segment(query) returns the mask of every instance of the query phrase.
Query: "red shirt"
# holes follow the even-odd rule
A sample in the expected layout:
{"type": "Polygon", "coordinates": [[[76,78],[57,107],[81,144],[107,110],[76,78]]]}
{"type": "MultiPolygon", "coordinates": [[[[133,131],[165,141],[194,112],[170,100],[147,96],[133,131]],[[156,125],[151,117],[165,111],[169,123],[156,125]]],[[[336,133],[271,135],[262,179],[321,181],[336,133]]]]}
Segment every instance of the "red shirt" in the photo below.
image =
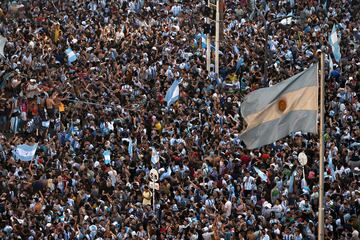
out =
{"type": "Polygon", "coordinates": [[[240,157],[241,163],[247,165],[250,161],[251,160],[249,156],[248,155],[244,155],[240,157]]]}
{"type": "Polygon", "coordinates": [[[34,21],[39,22],[44,22],[47,20],[43,17],[38,17],[34,19],[36,20],[34,21]]]}
{"type": "Polygon", "coordinates": [[[164,103],[164,99],[162,95],[158,95],[158,102],[159,100],[160,104],[163,104],[164,103]]]}
{"type": "Polygon", "coordinates": [[[266,153],[265,153],[261,155],[261,158],[264,160],[266,160],[270,158],[270,155],[266,153]]]}

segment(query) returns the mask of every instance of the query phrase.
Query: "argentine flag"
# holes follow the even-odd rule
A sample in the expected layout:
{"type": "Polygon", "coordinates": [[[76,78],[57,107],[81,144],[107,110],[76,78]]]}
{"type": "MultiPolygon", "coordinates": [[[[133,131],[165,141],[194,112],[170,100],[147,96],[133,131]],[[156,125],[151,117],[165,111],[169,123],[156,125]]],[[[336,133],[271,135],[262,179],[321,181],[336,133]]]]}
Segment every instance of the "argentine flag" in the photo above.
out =
{"type": "Polygon", "coordinates": [[[311,190],[310,189],[308,186],[307,181],[306,183],[305,175],[301,181],[301,187],[303,191],[303,193],[310,193],[311,190]]]}
{"type": "MultiPolygon", "coordinates": [[[[206,34],[201,33],[197,35],[196,36],[194,40],[194,46],[197,47],[198,45],[198,41],[200,38],[201,42],[201,47],[202,49],[206,49],[207,47],[207,38],[206,34]]],[[[215,45],[211,44],[210,46],[213,51],[215,51],[215,45]]],[[[219,54],[222,55],[224,54],[219,50],[219,54]]]]}
{"type": "Polygon", "coordinates": [[[159,161],[159,155],[157,151],[154,147],[151,147],[152,151],[151,156],[151,161],[154,165],[158,163],[159,161]]]}
{"type": "Polygon", "coordinates": [[[133,143],[131,138],[123,138],[122,141],[124,141],[128,142],[128,153],[131,159],[132,159],[133,155],[133,143]]]}
{"type": "MultiPolygon", "coordinates": [[[[203,49],[207,48],[207,38],[206,34],[202,33],[200,33],[196,35],[194,40],[194,44],[196,48],[198,44],[198,41],[201,40],[201,48],[203,49]]],[[[215,48],[212,46],[211,46],[211,47],[215,48]]]]}
{"type": "Polygon", "coordinates": [[[111,161],[110,156],[111,154],[109,150],[107,150],[103,152],[104,159],[104,163],[106,164],[110,164],[111,161]]]}
{"type": "Polygon", "coordinates": [[[77,56],[75,52],[70,48],[69,48],[65,50],[66,56],[67,54],[68,62],[69,63],[71,63],[77,60],[77,56]]]}
{"type": "Polygon", "coordinates": [[[337,35],[336,26],[334,23],[331,34],[330,35],[328,40],[330,45],[331,45],[333,54],[336,61],[337,62],[339,63],[341,58],[340,45],[339,46],[340,40],[337,35]]]}
{"type": "Polygon", "coordinates": [[[167,108],[179,99],[179,86],[180,80],[175,80],[171,86],[168,90],[166,94],[165,99],[167,103],[167,108]]]}
{"type": "Polygon", "coordinates": [[[206,43],[206,34],[200,33],[201,34],[197,34],[194,39],[194,44],[196,48],[198,45],[198,41],[200,38],[201,42],[201,48],[204,48],[202,49],[206,48],[207,44],[206,43]]]}
{"type": "Polygon", "coordinates": [[[262,181],[267,182],[268,180],[268,178],[266,174],[256,167],[254,167],[254,169],[258,175],[260,177],[262,181]]]}
{"type": "Polygon", "coordinates": [[[36,144],[32,145],[33,146],[25,144],[19,145],[13,151],[14,156],[17,160],[26,161],[30,161],[33,159],[38,146],[37,142],[36,144]]]}
{"type": "Polygon", "coordinates": [[[161,181],[165,179],[170,177],[172,172],[171,168],[169,167],[168,167],[166,172],[162,173],[159,180],[161,181]]]}
{"type": "Polygon", "coordinates": [[[201,45],[203,49],[207,47],[207,39],[205,34],[201,34],[201,45]]]}

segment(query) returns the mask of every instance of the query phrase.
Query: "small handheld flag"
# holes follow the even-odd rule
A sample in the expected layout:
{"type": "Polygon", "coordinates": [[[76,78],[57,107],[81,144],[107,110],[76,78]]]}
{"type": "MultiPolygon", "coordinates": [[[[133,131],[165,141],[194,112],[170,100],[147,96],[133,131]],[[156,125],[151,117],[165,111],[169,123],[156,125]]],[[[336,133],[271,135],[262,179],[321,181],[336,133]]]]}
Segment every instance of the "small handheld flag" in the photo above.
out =
{"type": "Polygon", "coordinates": [[[254,167],[254,169],[258,175],[260,177],[262,181],[267,182],[268,180],[268,178],[266,174],[256,167],[254,167]]]}
{"type": "Polygon", "coordinates": [[[106,164],[110,164],[111,160],[110,155],[111,157],[111,154],[109,150],[107,150],[103,152],[104,159],[104,163],[106,164]]]}
{"type": "Polygon", "coordinates": [[[167,103],[167,108],[179,99],[179,86],[180,80],[175,80],[171,86],[168,90],[166,94],[165,99],[167,103]]]}
{"type": "Polygon", "coordinates": [[[68,62],[69,63],[71,63],[77,60],[77,56],[75,52],[70,48],[69,48],[65,50],[66,56],[67,54],[68,62]]]}

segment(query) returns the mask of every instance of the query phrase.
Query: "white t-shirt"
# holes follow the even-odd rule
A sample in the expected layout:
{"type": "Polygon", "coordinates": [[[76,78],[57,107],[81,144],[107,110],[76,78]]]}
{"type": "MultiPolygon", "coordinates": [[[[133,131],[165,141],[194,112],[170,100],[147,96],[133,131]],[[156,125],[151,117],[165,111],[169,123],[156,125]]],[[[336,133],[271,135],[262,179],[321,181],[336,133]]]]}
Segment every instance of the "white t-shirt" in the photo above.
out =
{"type": "Polygon", "coordinates": [[[226,217],[229,217],[231,214],[232,205],[231,201],[228,200],[225,204],[224,209],[225,207],[225,213],[226,217]]]}
{"type": "Polygon", "coordinates": [[[252,190],[253,188],[253,184],[255,179],[251,176],[246,176],[243,178],[244,188],[246,190],[252,190]]]}
{"type": "Polygon", "coordinates": [[[206,240],[211,240],[211,239],[214,234],[213,232],[206,232],[202,234],[203,239],[206,240]]]}

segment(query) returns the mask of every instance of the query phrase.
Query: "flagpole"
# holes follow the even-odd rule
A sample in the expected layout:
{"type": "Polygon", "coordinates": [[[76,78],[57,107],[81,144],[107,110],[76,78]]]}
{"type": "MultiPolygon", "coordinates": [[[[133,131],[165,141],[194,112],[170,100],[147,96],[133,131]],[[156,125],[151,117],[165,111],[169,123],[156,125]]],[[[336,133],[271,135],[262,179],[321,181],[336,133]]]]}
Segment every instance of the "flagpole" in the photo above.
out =
{"type": "MultiPolygon", "coordinates": [[[[211,36],[210,32],[207,33],[206,42],[207,47],[206,52],[206,57],[207,67],[207,71],[210,72],[211,58],[211,36]]],[[[206,23],[210,25],[207,25],[210,27],[211,23],[210,17],[207,17],[206,19],[206,23]]],[[[210,9],[210,0],[208,0],[208,5],[207,5],[210,9]]],[[[210,30],[211,28],[209,28],[209,32],[210,30]]]]}
{"type": "Polygon", "coordinates": [[[324,240],[324,138],[323,140],[324,132],[324,110],[325,112],[324,103],[324,96],[325,92],[324,87],[325,87],[324,80],[325,76],[324,75],[324,53],[322,50],[321,54],[321,58],[320,65],[321,69],[320,74],[320,121],[319,140],[320,144],[319,169],[319,196],[318,229],[318,239],[320,240],[324,240]]]}
{"type": "MultiPolygon", "coordinates": [[[[215,73],[219,74],[219,56],[220,38],[220,4],[220,0],[217,0],[216,3],[216,25],[215,29],[216,33],[215,38],[215,73]]],[[[219,77],[218,75],[217,77],[219,77]]]]}

